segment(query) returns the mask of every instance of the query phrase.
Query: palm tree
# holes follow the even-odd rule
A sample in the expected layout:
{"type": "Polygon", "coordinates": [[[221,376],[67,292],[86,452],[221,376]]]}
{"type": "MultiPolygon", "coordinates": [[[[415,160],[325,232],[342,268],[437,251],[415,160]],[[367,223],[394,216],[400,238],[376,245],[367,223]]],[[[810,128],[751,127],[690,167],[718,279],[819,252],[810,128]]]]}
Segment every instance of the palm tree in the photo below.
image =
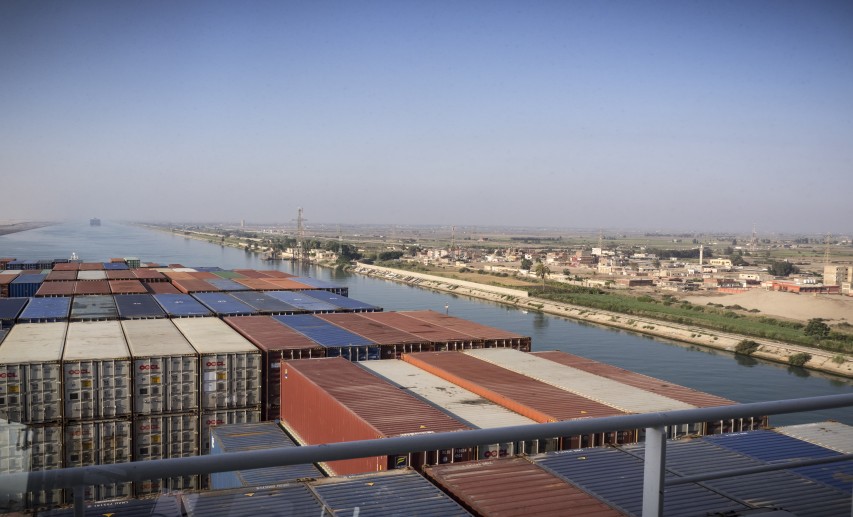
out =
{"type": "Polygon", "coordinates": [[[535,266],[534,271],[535,275],[542,278],[543,284],[543,291],[545,288],[545,281],[547,276],[551,273],[550,268],[540,261],[538,261],[535,266]]]}

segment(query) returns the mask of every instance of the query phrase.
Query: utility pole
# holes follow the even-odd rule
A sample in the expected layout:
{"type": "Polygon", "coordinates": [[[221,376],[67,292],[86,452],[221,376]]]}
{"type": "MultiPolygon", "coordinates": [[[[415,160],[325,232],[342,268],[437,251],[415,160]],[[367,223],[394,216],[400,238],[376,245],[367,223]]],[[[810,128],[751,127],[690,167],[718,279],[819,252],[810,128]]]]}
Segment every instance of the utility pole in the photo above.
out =
{"type": "Polygon", "coordinates": [[[305,253],[303,248],[304,244],[304,224],[305,220],[303,216],[303,208],[299,206],[298,210],[297,225],[297,241],[295,257],[298,262],[303,262],[305,253]]]}

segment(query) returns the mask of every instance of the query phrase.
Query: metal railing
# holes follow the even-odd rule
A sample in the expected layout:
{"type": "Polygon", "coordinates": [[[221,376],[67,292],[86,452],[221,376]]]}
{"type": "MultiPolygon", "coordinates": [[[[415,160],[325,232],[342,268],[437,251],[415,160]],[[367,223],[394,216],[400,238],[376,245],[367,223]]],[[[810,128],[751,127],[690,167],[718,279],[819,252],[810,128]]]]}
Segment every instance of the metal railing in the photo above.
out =
{"type": "MultiPolygon", "coordinates": [[[[102,465],[0,475],[0,493],[16,493],[68,488],[73,488],[75,515],[84,516],[84,486],[161,478],[323,462],[375,456],[406,454],[410,452],[469,447],[473,444],[488,444],[646,428],[643,500],[643,517],[662,516],[665,486],[687,482],[677,479],[665,482],[666,426],[704,421],[709,422],[763,415],[773,415],[853,406],[853,393],[846,394],[654,413],[629,415],[518,426],[409,436],[296,447],[270,449],[214,455],[102,465]]],[[[728,475],[740,475],[739,470],[726,473],[711,473],[690,478],[695,481],[728,475]]],[[[792,468],[802,463],[788,462],[783,464],[761,467],[768,470],[792,468]]]]}

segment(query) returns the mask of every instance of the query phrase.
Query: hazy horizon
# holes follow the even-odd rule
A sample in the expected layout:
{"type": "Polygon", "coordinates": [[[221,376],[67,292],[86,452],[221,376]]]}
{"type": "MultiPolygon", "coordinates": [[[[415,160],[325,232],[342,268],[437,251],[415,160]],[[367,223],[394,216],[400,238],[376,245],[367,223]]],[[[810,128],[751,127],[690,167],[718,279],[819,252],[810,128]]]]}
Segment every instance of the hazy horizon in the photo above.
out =
{"type": "Polygon", "coordinates": [[[166,2],[37,2],[10,0],[0,4],[0,114],[0,164],[3,174],[0,220],[57,220],[99,217],[106,220],[290,222],[302,206],[310,224],[452,225],[740,233],[850,235],[853,210],[853,5],[849,2],[514,2],[166,2]]]}

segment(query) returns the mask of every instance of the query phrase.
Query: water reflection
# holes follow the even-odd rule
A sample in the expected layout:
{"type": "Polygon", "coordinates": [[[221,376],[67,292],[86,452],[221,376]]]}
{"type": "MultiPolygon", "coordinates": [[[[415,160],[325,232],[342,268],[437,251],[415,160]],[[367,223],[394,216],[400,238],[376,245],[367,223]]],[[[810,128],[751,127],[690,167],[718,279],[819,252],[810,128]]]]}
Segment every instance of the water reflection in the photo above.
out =
{"type": "Polygon", "coordinates": [[[741,366],[748,367],[754,367],[760,363],[756,359],[746,355],[740,354],[734,354],[735,361],[741,366]]]}

